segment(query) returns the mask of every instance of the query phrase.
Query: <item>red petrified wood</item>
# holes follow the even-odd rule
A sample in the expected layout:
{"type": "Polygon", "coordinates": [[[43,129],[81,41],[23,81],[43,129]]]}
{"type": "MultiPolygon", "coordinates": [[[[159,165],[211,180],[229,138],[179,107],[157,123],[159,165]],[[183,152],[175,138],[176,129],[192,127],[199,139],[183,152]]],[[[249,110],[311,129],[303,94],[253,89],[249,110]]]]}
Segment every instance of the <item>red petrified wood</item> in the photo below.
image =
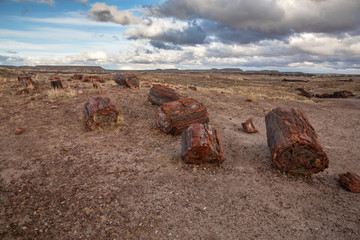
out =
{"type": "Polygon", "coordinates": [[[352,192],[360,193],[360,176],[356,174],[349,172],[348,172],[344,174],[339,174],[339,180],[338,178],[339,184],[352,192]]]}
{"type": "Polygon", "coordinates": [[[132,88],[139,88],[140,82],[138,78],[133,74],[130,74],[118,73],[113,76],[114,80],[117,84],[126,86],[132,88]]]}
{"type": "Polygon", "coordinates": [[[242,125],[244,132],[249,133],[257,133],[258,131],[255,127],[253,123],[252,119],[250,119],[246,120],[243,124],[242,122],[242,125]]]}
{"type": "Polygon", "coordinates": [[[276,108],[268,113],[265,118],[266,122],[267,138],[268,145],[270,149],[272,158],[276,165],[282,170],[286,172],[305,175],[319,172],[328,167],[329,161],[326,154],[321,146],[316,133],[314,129],[303,111],[297,109],[287,108],[276,108]]]}
{"type": "Polygon", "coordinates": [[[178,100],[182,98],[180,94],[173,89],[163,85],[158,84],[154,84],[149,93],[148,99],[152,104],[161,106],[162,104],[173,101],[178,100]]]}
{"type": "Polygon", "coordinates": [[[108,98],[96,97],[92,98],[85,103],[84,108],[85,121],[85,125],[91,130],[101,129],[106,126],[110,126],[117,123],[118,121],[119,112],[117,111],[115,107],[108,98]]]}
{"type": "Polygon", "coordinates": [[[182,134],[182,153],[181,155],[185,163],[200,165],[219,165],[224,161],[223,150],[220,138],[218,132],[209,125],[208,124],[194,123],[189,126],[182,134]]]}
{"type": "Polygon", "coordinates": [[[56,89],[63,88],[62,82],[60,78],[56,77],[53,77],[51,80],[51,86],[54,90],[56,89]]]}
{"type": "Polygon", "coordinates": [[[191,98],[184,98],[176,101],[170,102],[164,104],[158,108],[155,116],[156,120],[157,127],[162,131],[168,134],[178,135],[182,133],[190,124],[195,123],[208,123],[209,120],[207,111],[205,106],[201,103],[191,98]]]}

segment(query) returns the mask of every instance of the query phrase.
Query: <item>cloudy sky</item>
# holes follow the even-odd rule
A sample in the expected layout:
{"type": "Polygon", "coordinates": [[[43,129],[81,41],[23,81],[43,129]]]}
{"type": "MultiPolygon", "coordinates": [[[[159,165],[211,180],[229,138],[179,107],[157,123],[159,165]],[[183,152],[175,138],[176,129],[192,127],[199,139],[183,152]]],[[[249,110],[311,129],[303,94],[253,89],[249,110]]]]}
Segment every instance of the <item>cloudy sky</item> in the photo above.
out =
{"type": "Polygon", "coordinates": [[[136,0],[112,0],[102,1],[80,0],[0,0],[0,65],[99,65],[109,69],[143,69],[170,68],[189,69],[228,68],[233,67],[251,70],[271,69],[285,71],[360,73],[360,0],[136,0]]]}

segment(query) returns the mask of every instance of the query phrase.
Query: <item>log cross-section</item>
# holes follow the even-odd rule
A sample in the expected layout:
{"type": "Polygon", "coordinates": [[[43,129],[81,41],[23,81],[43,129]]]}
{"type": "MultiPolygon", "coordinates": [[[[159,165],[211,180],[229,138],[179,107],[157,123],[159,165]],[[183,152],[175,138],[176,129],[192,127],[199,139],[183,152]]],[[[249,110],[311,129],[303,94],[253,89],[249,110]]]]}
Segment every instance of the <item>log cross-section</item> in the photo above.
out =
{"type": "Polygon", "coordinates": [[[275,108],[267,114],[265,119],[266,121],[267,141],[271,152],[272,159],[279,169],[286,172],[306,175],[322,171],[328,167],[329,161],[327,156],[319,142],[316,132],[310,123],[304,112],[298,109],[286,108],[275,108]]]}
{"type": "Polygon", "coordinates": [[[161,106],[162,104],[173,101],[181,99],[182,97],[180,94],[173,89],[169,87],[159,84],[154,84],[152,88],[150,90],[148,98],[148,101],[155,105],[161,106]]]}
{"type": "Polygon", "coordinates": [[[155,118],[157,127],[162,131],[168,134],[177,135],[182,133],[190,124],[195,123],[208,123],[209,119],[208,114],[206,108],[203,104],[196,100],[191,98],[183,98],[176,101],[166,103],[159,107],[156,112],[155,118]]]}
{"type": "Polygon", "coordinates": [[[87,128],[93,131],[108,126],[114,125],[119,122],[118,121],[119,112],[118,111],[108,98],[97,97],[89,99],[84,106],[85,124],[87,128]]]}
{"type": "Polygon", "coordinates": [[[223,149],[221,142],[220,137],[216,129],[213,129],[209,124],[194,123],[189,126],[182,134],[182,151],[181,156],[185,163],[199,165],[217,165],[221,164],[224,160],[223,149]]]}

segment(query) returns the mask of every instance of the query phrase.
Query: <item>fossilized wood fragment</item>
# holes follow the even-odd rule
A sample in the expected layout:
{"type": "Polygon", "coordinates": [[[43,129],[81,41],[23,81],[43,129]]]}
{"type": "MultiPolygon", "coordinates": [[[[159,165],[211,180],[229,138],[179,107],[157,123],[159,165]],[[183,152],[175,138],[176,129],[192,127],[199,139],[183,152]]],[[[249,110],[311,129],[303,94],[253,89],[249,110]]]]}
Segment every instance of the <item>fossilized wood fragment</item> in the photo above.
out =
{"type": "Polygon", "coordinates": [[[159,107],[156,112],[155,118],[157,127],[162,131],[168,134],[178,135],[182,133],[182,131],[189,127],[190,124],[195,123],[208,123],[209,119],[207,111],[205,106],[201,103],[194,99],[190,98],[184,98],[172,102],[166,103],[159,107]]]}
{"type": "Polygon", "coordinates": [[[173,89],[163,85],[158,84],[154,84],[149,93],[148,99],[152,104],[160,106],[165,103],[178,100],[182,98],[182,97],[178,92],[173,89]]]}
{"type": "Polygon", "coordinates": [[[113,78],[116,83],[120,85],[123,85],[132,88],[139,88],[140,82],[138,78],[133,74],[116,73],[113,78]]]}
{"type": "Polygon", "coordinates": [[[207,124],[195,123],[189,126],[182,134],[182,158],[185,163],[199,165],[217,165],[221,164],[224,160],[223,149],[218,131],[207,124]]]}
{"type": "Polygon", "coordinates": [[[101,129],[108,126],[115,125],[119,120],[118,121],[119,113],[118,111],[108,98],[97,97],[93,98],[92,98],[86,102],[84,106],[85,124],[87,128],[93,131],[94,130],[101,129]]]}
{"type": "Polygon", "coordinates": [[[257,133],[258,131],[255,127],[251,118],[247,120],[243,123],[242,124],[242,125],[244,132],[249,133],[257,133]]]}
{"type": "Polygon", "coordinates": [[[356,174],[349,172],[343,174],[339,174],[339,178],[338,180],[341,186],[342,186],[351,191],[351,192],[360,193],[360,176],[356,174]]]}
{"type": "Polygon", "coordinates": [[[305,174],[305,175],[319,172],[328,167],[329,161],[326,154],[321,146],[316,133],[305,114],[303,111],[297,109],[287,108],[276,108],[268,113],[265,118],[266,122],[267,138],[268,145],[270,149],[272,158],[277,167],[283,171],[298,174],[305,174]]]}

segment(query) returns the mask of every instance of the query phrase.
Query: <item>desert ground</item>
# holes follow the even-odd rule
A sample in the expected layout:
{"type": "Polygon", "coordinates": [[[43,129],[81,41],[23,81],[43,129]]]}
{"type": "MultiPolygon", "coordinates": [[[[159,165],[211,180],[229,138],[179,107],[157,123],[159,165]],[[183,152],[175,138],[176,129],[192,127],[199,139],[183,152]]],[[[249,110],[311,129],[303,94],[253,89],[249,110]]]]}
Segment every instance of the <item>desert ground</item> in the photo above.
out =
{"type": "Polygon", "coordinates": [[[22,73],[17,70],[1,68],[0,74],[0,239],[286,239],[360,239],[360,195],[349,191],[340,186],[337,180],[339,174],[349,171],[360,174],[360,77],[352,76],[350,82],[348,76],[319,75],[311,76],[303,75],[285,77],[308,82],[283,82],[284,76],[219,72],[135,72],[142,83],[138,90],[117,85],[112,79],[112,73],[98,74],[105,80],[97,90],[91,83],[71,79],[72,74],[37,73],[33,75],[34,85],[27,88],[26,92],[19,91],[17,76],[22,73]],[[219,131],[224,149],[225,160],[220,166],[210,167],[186,165],[181,158],[181,136],[167,135],[157,129],[154,118],[157,107],[148,102],[149,86],[155,83],[167,84],[183,94],[201,101],[207,108],[211,125],[219,131]],[[265,116],[270,110],[280,106],[299,108],[305,112],[318,135],[320,142],[329,158],[329,167],[322,172],[309,176],[295,176],[280,172],[272,161],[267,143],[265,123],[265,116]],[[123,120],[118,126],[96,131],[88,131],[83,124],[83,109],[85,101],[94,96],[108,97],[122,114],[123,120]],[[351,91],[355,96],[342,99],[330,99],[308,98],[298,95],[297,87],[318,93],[329,93],[342,90],[351,91]],[[240,124],[251,117],[259,133],[249,134],[243,131],[240,124]],[[61,78],[64,86],[62,90],[51,90],[49,78],[56,75],[61,78]],[[24,131],[18,135],[14,133],[20,126],[24,131]]]}

